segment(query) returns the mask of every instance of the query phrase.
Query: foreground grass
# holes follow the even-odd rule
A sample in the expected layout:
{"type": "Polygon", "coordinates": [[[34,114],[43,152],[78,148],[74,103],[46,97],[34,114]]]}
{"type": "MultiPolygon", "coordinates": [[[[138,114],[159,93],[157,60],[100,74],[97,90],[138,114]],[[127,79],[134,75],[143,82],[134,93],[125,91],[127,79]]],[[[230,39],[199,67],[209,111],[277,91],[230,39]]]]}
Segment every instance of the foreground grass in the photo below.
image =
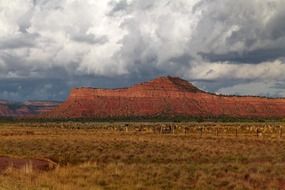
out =
{"type": "Polygon", "coordinates": [[[82,189],[285,189],[285,138],[260,138],[252,136],[248,137],[233,137],[210,135],[204,137],[179,134],[164,135],[151,133],[121,132],[103,129],[85,128],[76,129],[62,128],[44,128],[9,126],[1,126],[0,131],[0,155],[7,155],[16,157],[47,158],[59,164],[55,170],[47,172],[29,171],[8,169],[0,175],[0,189],[65,189],[69,190],[82,189]]]}

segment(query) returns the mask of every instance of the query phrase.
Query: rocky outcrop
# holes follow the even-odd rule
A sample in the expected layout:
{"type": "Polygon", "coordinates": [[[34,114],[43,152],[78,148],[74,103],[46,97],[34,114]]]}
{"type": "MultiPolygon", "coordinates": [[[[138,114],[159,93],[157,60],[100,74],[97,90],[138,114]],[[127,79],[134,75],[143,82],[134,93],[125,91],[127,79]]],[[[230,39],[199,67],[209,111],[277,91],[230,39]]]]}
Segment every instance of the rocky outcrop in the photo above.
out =
{"type": "Polygon", "coordinates": [[[222,116],[237,117],[279,118],[285,116],[285,99],[277,99],[257,97],[248,97],[226,96],[211,94],[203,91],[197,88],[187,81],[173,77],[161,77],[154,80],[136,85],[130,88],[112,89],[78,88],[72,90],[70,95],[66,101],[52,111],[43,115],[44,117],[53,118],[89,118],[134,117],[146,117],[167,116],[171,117],[180,116],[218,117],[222,116]]]}
{"type": "Polygon", "coordinates": [[[62,103],[63,102],[55,101],[33,101],[29,100],[31,101],[27,101],[23,103],[23,108],[25,108],[25,107],[33,113],[31,114],[40,114],[48,112],[52,110],[56,107],[62,103]]]}
{"type": "Polygon", "coordinates": [[[11,102],[3,100],[1,100],[0,103],[0,117],[15,117],[32,116],[45,113],[50,111],[60,104],[60,102],[52,101],[28,101],[20,103],[18,102],[11,102]]]}

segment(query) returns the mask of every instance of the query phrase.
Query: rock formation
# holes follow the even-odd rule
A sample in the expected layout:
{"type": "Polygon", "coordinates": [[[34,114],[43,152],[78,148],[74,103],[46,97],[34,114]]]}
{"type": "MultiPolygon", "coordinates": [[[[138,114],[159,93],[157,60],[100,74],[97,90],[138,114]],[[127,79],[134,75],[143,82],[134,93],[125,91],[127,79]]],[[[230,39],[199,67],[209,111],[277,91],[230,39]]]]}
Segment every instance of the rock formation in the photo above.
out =
{"type": "Polygon", "coordinates": [[[60,104],[60,102],[50,101],[35,101],[17,102],[11,102],[3,100],[0,100],[0,117],[15,117],[32,116],[45,113],[50,111],[60,104]]]}
{"type": "Polygon", "coordinates": [[[227,96],[211,94],[203,91],[197,88],[187,81],[173,77],[161,77],[151,81],[135,85],[129,88],[113,89],[77,88],[72,90],[70,95],[66,101],[52,111],[42,115],[48,118],[111,118],[134,117],[157,117],[161,116],[172,117],[178,116],[195,117],[219,117],[224,116],[242,118],[278,118],[285,117],[285,99],[278,99],[258,97],[251,97],[227,96]]]}

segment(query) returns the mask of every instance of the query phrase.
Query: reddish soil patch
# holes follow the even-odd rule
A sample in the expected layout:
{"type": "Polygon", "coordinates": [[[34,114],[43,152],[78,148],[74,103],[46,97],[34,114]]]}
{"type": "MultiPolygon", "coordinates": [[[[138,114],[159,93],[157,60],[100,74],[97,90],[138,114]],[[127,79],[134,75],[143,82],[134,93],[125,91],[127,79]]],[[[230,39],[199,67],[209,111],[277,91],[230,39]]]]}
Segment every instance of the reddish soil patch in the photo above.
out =
{"type": "Polygon", "coordinates": [[[281,190],[284,190],[285,188],[285,180],[284,179],[280,179],[279,182],[279,188],[277,189],[281,190]]]}
{"type": "Polygon", "coordinates": [[[0,173],[9,167],[10,167],[18,169],[24,168],[26,166],[31,166],[33,170],[43,171],[47,171],[52,169],[56,167],[55,166],[56,164],[50,161],[42,159],[23,159],[13,158],[2,156],[0,156],[0,173]]]}

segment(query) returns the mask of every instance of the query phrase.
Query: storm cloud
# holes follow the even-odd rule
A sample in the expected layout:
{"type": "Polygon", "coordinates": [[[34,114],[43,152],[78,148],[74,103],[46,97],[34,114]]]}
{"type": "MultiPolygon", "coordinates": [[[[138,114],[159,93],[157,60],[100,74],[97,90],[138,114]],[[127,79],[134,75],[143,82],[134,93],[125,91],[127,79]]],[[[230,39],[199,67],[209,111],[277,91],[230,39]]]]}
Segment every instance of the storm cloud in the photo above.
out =
{"type": "Polygon", "coordinates": [[[172,75],[182,77],[196,84],[202,89],[218,93],[275,96],[285,96],[284,88],[285,84],[285,33],[285,0],[235,0],[133,0],[0,0],[0,98],[5,98],[18,100],[31,99],[65,99],[70,88],[77,86],[119,87],[141,81],[148,80],[161,75],[172,75]]]}

